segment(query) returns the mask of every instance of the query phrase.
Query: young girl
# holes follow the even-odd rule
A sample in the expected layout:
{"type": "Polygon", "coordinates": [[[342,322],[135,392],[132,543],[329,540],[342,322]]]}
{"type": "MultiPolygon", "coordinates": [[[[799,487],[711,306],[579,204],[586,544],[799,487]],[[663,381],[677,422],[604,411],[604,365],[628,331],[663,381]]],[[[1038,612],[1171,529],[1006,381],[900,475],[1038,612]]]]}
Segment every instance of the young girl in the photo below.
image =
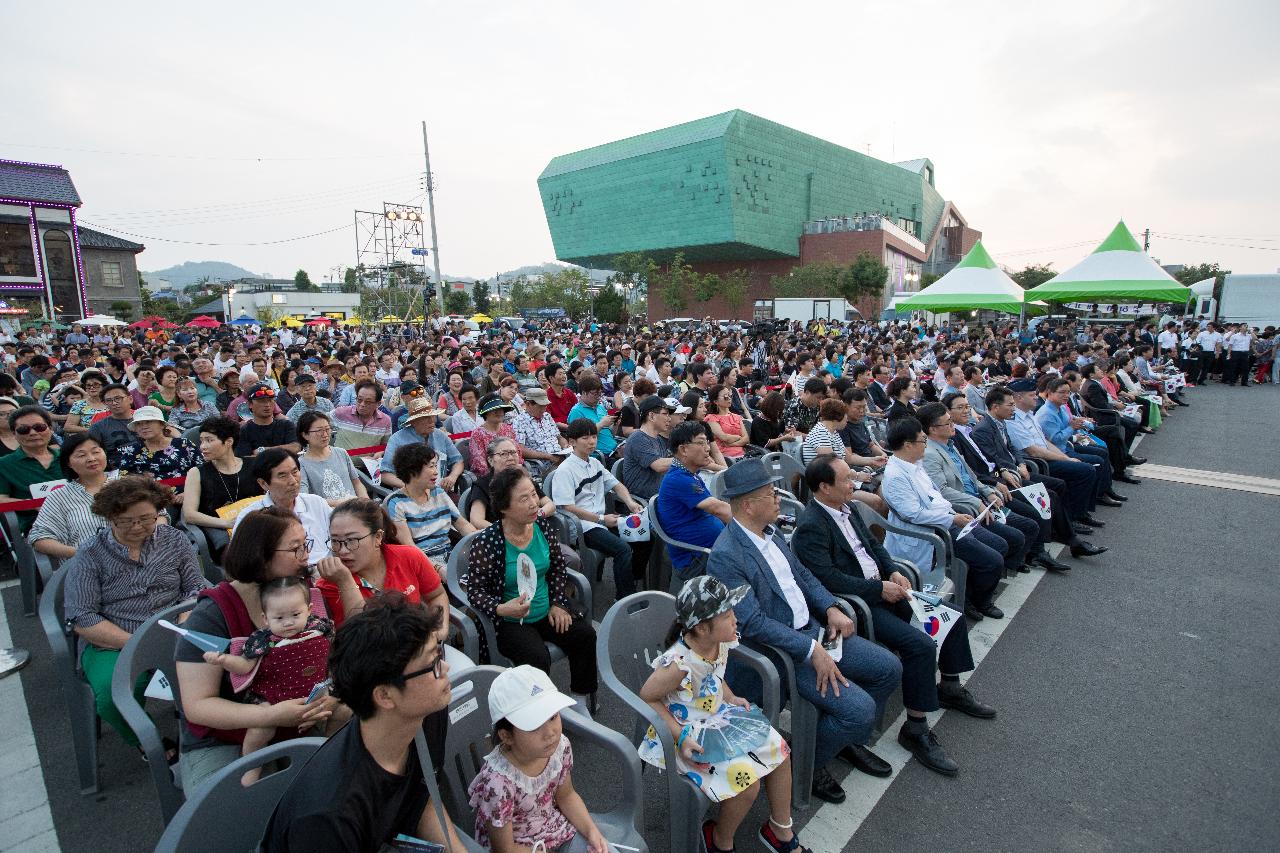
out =
{"type": "Polygon", "coordinates": [[[494,679],[488,699],[497,745],[485,759],[483,767],[469,786],[470,805],[474,810],[477,841],[498,853],[521,853],[540,847],[549,853],[608,853],[608,846],[573,785],[571,775],[573,760],[571,745],[562,732],[561,710],[574,707],[575,701],[557,690],[548,675],[534,667],[525,664],[506,670],[494,679]]]}
{"type": "MultiPolygon", "coordinates": [[[[230,673],[233,689],[239,692],[252,687],[251,698],[259,704],[275,704],[288,700],[308,697],[315,685],[328,677],[327,661],[335,630],[332,621],[313,614],[311,590],[299,576],[290,576],[271,580],[260,586],[260,599],[267,625],[245,638],[234,638],[227,653],[205,652],[205,661],[222,667],[230,673]]],[[[241,755],[246,755],[268,745],[276,732],[275,727],[247,728],[241,755]]],[[[256,780],[260,771],[250,771],[241,778],[246,785],[256,780]]]]}
{"type": "MultiPolygon", "coordinates": [[[[761,776],[769,799],[770,817],[758,832],[760,840],[779,853],[808,853],[792,829],[790,748],[777,731],[771,728],[762,744],[716,765],[697,761],[708,733],[721,726],[734,706],[750,710],[750,702],[734,695],[723,678],[730,649],[737,645],[737,622],[732,608],[749,592],[745,586],[731,590],[713,576],[699,576],[686,582],[677,597],[676,620],[667,641],[668,649],[653,662],[654,671],[641,690],[641,696],[663,719],[677,747],[677,769],[696,783],[711,800],[720,804],[718,821],[706,820],[701,828],[707,853],[733,851],[736,832],[759,793],[761,776]]],[[[662,745],[652,725],[638,751],[643,761],[666,770],[662,745]]]]}

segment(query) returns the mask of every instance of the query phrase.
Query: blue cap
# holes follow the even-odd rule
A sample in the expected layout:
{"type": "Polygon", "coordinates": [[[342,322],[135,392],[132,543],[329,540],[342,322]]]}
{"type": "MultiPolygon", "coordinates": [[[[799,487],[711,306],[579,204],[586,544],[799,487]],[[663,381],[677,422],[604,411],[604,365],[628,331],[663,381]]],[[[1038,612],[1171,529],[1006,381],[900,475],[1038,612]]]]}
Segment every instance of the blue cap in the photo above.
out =
{"type": "Polygon", "coordinates": [[[1028,378],[1022,378],[1011,381],[1008,385],[1009,390],[1015,392],[1028,392],[1036,390],[1036,382],[1028,378]]]}

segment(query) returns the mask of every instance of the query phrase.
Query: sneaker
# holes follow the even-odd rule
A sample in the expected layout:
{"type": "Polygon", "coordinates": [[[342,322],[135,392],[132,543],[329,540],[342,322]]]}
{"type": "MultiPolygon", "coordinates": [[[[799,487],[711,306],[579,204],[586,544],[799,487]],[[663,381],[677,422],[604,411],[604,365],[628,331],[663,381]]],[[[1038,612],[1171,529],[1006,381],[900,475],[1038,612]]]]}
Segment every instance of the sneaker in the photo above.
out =
{"type": "Polygon", "coordinates": [[[775,835],[770,821],[766,820],[762,825],[758,834],[759,839],[768,849],[777,853],[813,853],[809,849],[801,846],[798,839],[798,833],[793,833],[792,839],[786,842],[780,841],[775,835]]]}

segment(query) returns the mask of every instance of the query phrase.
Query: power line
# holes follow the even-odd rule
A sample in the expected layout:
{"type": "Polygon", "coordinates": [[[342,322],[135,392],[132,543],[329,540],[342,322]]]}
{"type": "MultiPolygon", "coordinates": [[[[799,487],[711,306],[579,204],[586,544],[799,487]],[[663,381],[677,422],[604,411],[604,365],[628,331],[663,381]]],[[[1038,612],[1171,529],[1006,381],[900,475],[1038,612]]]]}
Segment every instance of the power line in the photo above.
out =
{"type": "Polygon", "coordinates": [[[1238,244],[1205,240],[1200,240],[1184,237],[1180,237],[1162,233],[1152,232],[1152,236],[1158,237],[1175,241],[1241,249],[1269,251],[1280,251],[1280,247],[1247,245],[1238,244]]]}
{"type": "Polygon", "coordinates": [[[1280,242],[1280,237],[1253,237],[1239,236],[1217,235],[1193,234],[1186,234],[1167,232],[1161,232],[1161,236],[1170,237],[1189,237],[1228,240],[1249,240],[1259,242],[1280,242]]]}
{"type": "Polygon", "coordinates": [[[1002,257],[1007,256],[1050,252],[1090,245],[1096,241],[1091,240],[1087,240],[1074,243],[1051,247],[1046,247],[1003,252],[1003,251],[995,253],[1002,257]]]}
{"type": "Polygon", "coordinates": [[[46,150],[161,159],[209,161],[246,162],[299,162],[367,159],[405,159],[419,156],[415,153],[393,154],[361,154],[277,157],[273,156],[234,156],[170,154],[166,153],[121,151],[46,145],[36,145],[22,142],[0,141],[0,145],[46,150]]]}
{"type": "Polygon", "coordinates": [[[176,244],[215,247],[255,247],[276,245],[304,240],[349,229],[351,225],[347,224],[334,228],[309,234],[269,241],[238,243],[179,240],[136,233],[104,225],[95,224],[84,220],[79,220],[81,224],[97,229],[101,229],[145,240],[176,244]]]}

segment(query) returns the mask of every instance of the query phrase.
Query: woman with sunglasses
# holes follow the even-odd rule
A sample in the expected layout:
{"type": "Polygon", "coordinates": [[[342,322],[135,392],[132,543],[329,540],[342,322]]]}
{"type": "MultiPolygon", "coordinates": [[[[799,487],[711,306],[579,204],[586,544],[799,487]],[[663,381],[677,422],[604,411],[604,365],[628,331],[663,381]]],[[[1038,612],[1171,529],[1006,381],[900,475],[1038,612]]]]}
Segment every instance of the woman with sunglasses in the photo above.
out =
{"type": "Polygon", "coordinates": [[[331,506],[335,506],[352,497],[368,497],[367,490],[358,475],[355,466],[346,450],[330,445],[333,432],[332,423],[327,415],[317,412],[309,411],[302,414],[297,423],[297,435],[303,448],[298,460],[303,472],[303,491],[324,498],[331,506]]]}
{"type": "Polygon", "coordinates": [[[343,568],[338,570],[327,560],[320,567],[321,578],[317,583],[336,625],[340,626],[347,617],[363,609],[366,600],[381,590],[398,590],[413,603],[422,603],[429,609],[440,606],[448,620],[449,604],[446,590],[437,572],[425,554],[411,543],[401,543],[395,526],[379,502],[365,498],[353,498],[334,508],[330,521],[329,549],[343,568]]]}
{"type": "Polygon", "coordinates": [[[86,370],[80,375],[79,387],[85,392],[85,398],[71,406],[64,428],[65,434],[71,434],[88,431],[96,415],[108,411],[101,398],[104,387],[108,384],[105,375],[96,370],[86,370]]]}
{"type": "MultiPolygon", "coordinates": [[[[18,441],[18,450],[0,458],[0,502],[32,499],[32,486],[60,480],[63,475],[57,462],[60,452],[56,444],[51,444],[53,438],[52,419],[48,412],[38,405],[27,405],[14,410],[8,417],[8,422],[18,441]]],[[[24,535],[35,519],[37,512],[28,510],[18,512],[21,531],[24,535]]]]}
{"type": "MultiPolygon", "coordinates": [[[[79,660],[95,699],[96,713],[136,749],[139,742],[111,700],[111,682],[118,655],[133,633],[158,611],[194,597],[208,586],[185,533],[160,521],[173,498],[173,491],[148,477],[126,477],[104,485],[93,500],[91,512],[107,520],[107,526],[82,546],[63,570],[66,574],[64,617],[79,637],[79,660]]],[[[134,686],[134,695],[140,703],[149,678],[141,678],[134,686]]]]}
{"type": "MultiPolygon", "coordinates": [[[[332,717],[335,722],[327,727],[332,732],[350,713],[331,696],[324,696],[309,703],[300,698],[269,705],[254,704],[246,692],[233,691],[229,674],[219,666],[205,662],[202,650],[186,642],[178,642],[175,649],[176,672],[181,705],[182,780],[185,790],[194,790],[203,780],[240,757],[240,742],[245,729],[273,726],[290,734],[315,735],[315,727],[332,717]]],[[[222,562],[227,579],[201,595],[183,627],[221,638],[246,637],[267,624],[259,594],[260,584],[306,573],[312,543],[298,518],[285,507],[273,507],[245,514],[222,562]]],[[[322,572],[346,571],[339,561],[326,557],[316,568],[322,572]]]]}

